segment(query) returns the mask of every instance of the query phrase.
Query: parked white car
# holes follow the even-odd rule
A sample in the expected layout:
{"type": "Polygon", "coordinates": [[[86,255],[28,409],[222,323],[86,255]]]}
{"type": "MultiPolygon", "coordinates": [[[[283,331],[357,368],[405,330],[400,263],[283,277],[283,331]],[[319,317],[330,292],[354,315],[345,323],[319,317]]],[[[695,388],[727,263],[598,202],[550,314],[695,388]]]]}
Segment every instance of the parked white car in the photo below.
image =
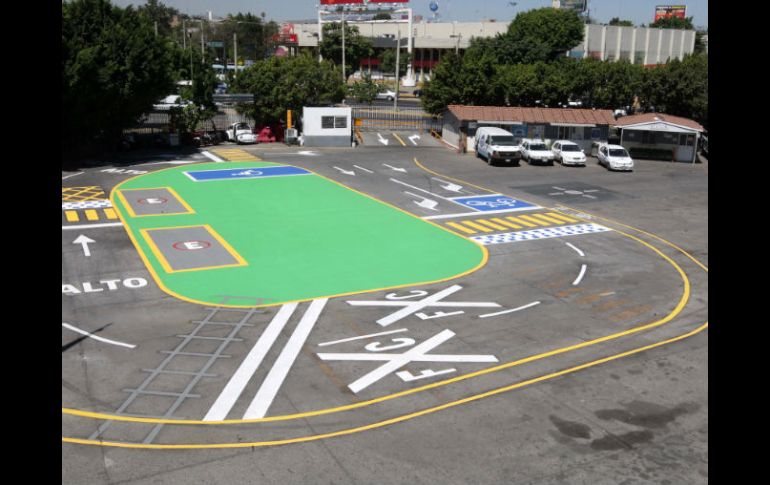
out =
{"type": "Polygon", "coordinates": [[[475,136],[476,148],[475,146],[476,156],[487,161],[488,164],[492,165],[497,161],[511,163],[518,166],[521,155],[520,147],[517,144],[513,134],[503,129],[495,127],[482,127],[477,129],[475,136]]]}
{"type": "Polygon", "coordinates": [[[555,157],[554,152],[548,149],[545,143],[539,139],[523,139],[520,146],[522,158],[526,160],[528,164],[539,163],[544,164],[553,165],[555,157]]]}
{"type": "Polygon", "coordinates": [[[634,162],[626,150],[621,145],[602,144],[599,148],[597,154],[598,164],[605,166],[610,170],[622,170],[629,171],[633,170],[634,162]]]}
{"type": "Polygon", "coordinates": [[[239,144],[253,143],[257,143],[257,136],[253,131],[252,127],[248,123],[242,122],[238,122],[230,125],[226,131],[228,141],[235,142],[239,144]]]}
{"type": "Polygon", "coordinates": [[[386,99],[384,100],[393,101],[395,98],[396,93],[392,90],[385,90],[387,91],[380,92],[376,95],[376,99],[381,100],[386,99]]]}
{"type": "Polygon", "coordinates": [[[551,150],[554,154],[555,160],[563,165],[584,166],[586,165],[586,156],[584,152],[578,144],[568,140],[557,140],[551,145],[551,150]]]}
{"type": "Polygon", "coordinates": [[[157,111],[164,111],[168,110],[173,107],[183,108],[183,107],[193,103],[188,100],[183,100],[180,95],[168,95],[162,99],[157,103],[153,105],[153,109],[157,111]]]}

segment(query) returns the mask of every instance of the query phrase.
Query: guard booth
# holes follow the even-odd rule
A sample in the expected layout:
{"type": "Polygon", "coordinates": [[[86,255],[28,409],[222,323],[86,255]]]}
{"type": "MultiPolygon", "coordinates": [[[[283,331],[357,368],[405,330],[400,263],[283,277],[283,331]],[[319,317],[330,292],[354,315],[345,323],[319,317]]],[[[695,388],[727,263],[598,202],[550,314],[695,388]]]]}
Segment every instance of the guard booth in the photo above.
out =
{"type": "Polygon", "coordinates": [[[352,107],[303,107],[302,128],[303,145],[309,147],[352,147],[352,107]]]}
{"type": "Polygon", "coordinates": [[[695,163],[700,134],[704,132],[703,126],[693,120],[660,113],[648,113],[623,117],[617,120],[615,124],[621,131],[620,144],[627,149],[632,157],[638,158],[695,163]]]}

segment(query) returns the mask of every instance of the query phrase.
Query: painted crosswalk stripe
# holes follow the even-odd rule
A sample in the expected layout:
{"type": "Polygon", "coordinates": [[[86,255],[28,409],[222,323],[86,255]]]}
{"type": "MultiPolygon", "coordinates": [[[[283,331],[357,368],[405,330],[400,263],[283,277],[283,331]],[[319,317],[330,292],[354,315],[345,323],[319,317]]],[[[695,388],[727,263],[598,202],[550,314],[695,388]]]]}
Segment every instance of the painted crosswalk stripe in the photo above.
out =
{"type": "Polygon", "coordinates": [[[224,420],[254,374],[285,326],[298,305],[297,303],[290,303],[282,306],[271,321],[225,387],[204,418],[203,421],[215,421],[224,420]]]}
{"type": "Polygon", "coordinates": [[[65,216],[68,222],[77,222],[79,221],[79,217],[77,212],[73,210],[66,210],[68,211],[63,211],[65,212],[65,216]]]}
{"type": "Polygon", "coordinates": [[[253,400],[251,402],[243,417],[245,419],[261,418],[265,416],[277,393],[319,317],[328,300],[325,298],[313,300],[268,374],[253,400]]]}
{"type": "Polygon", "coordinates": [[[472,228],[479,230],[479,231],[488,233],[489,232],[493,232],[493,230],[481,225],[471,221],[463,221],[463,224],[472,228]]]}
{"type": "Polygon", "coordinates": [[[87,220],[92,221],[100,220],[96,210],[92,209],[90,209],[85,211],[85,215],[87,219],[87,220]]]}
{"type": "Polygon", "coordinates": [[[538,213],[536,214],[532,214],[532,217],[536,217],[535,218],[544,220],[552,224],[563,224],[563,221],[550,217],[544,214],[538,213]]]}
{"type": "Polygon", "coordinates": [[[498,234],[473,236],[469,238],[483,245],[490,245],[519,242],[542,239],[571,236],[612,231],[609,228],[591,223],[566,226],[560,226],[552,228],[546,228],[515,232],[498,234]]]}
{"type": "Polygon", "coordinates": [[[105,217],[106,215],[107,219],[113,220],[118,218],[118,217],[114,209],[110,208],[106,209],[104,209],[105,217]]]}
{"type": "Polygon", "coordinates": [[[507,227],[515,229],[520,229],[523,227],[518,225],[508,222],[500,218],[492,218],[490,220],[507,227]]]}
{"type": "Polygon", "coordinates": [[[482,224],[496,230],[504,230],[508,229],[506,227],[487,220],[481,219],[476,219],[475,222],[482,224]]]}
{"type": "Polygon", "coordinates": [[[508,216],[506,219],[515,223],[517,223],[527,227],[537,227],[537,225],[533,224],[522,219],[520,219],[516,217],[508,216]]]}
{"type": "Polygon", "coordinates": [[[459,230],[467,234],[475,234],[478,232],[465,227],[460,224],[452,222],[448,222],[447,225],[454,228],[459,230]]]}
{"type": "Polygon", "coordinates": [[[521,215],[523,216],[518,216],[521,218],[541,226],[547,226],[551,224],[544,222],[543,221],[528,215],[521,215]]]}
{"type": "Polygon", "coordinates": [[[576,223],[581,221],[568,217],[564,215],[552,212],[549,212],[545,214],[547,215],[554,218],[562,220],[569,223],[576,223]]]}

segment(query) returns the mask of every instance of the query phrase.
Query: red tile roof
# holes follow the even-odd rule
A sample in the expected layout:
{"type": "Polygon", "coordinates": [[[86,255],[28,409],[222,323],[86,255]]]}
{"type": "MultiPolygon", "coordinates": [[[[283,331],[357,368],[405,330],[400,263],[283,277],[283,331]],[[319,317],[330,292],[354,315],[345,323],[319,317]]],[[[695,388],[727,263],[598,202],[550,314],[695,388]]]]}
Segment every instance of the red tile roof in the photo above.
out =
{"type": "Polygon", "coordinates": [[[460,120],[507,121],[514,121],[526,123],[566,123],[581,124],[614,125],[615,121],[612,110],[575,109],[549,108],[502,107],[496,106],[481,106],[449,105],[448,110],[460,120]]]}
{"type": "Polygon", "coordinates": [[[670,115],[662,113],[643,113],[645,114],[632,115],[619,118],[614,124],[619,127],[645,123],[650,123],[658,121],[665,122],[700,131],[705,131],[704,127],[695,121],[690,119],[670,115]]]}

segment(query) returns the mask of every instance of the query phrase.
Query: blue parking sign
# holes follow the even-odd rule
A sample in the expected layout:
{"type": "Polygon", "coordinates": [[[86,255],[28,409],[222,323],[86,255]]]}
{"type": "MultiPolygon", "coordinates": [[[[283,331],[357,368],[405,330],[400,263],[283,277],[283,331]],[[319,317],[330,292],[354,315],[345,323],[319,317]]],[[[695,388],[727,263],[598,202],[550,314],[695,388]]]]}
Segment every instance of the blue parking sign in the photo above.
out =
{"type": "Polygon", "coordinates": [[[188,177],[197,182],[203,181],[220,180],[250,179],[257,178],[302,175],[308,175],[312,173],[299,167],[287,166],[270,166],[266,167],[261,167],[230,169],[191,171],[184,172],[188,177]]]}
{"type": "Polygon", "coordinates": [[[450,199],[456,203],[477,211],[484,212],[497,211],[497,212],[533,209],[539,208],[539,206],[518,200],[502,194],[492,194],[494,195],[457,197],[450,199]]]}

